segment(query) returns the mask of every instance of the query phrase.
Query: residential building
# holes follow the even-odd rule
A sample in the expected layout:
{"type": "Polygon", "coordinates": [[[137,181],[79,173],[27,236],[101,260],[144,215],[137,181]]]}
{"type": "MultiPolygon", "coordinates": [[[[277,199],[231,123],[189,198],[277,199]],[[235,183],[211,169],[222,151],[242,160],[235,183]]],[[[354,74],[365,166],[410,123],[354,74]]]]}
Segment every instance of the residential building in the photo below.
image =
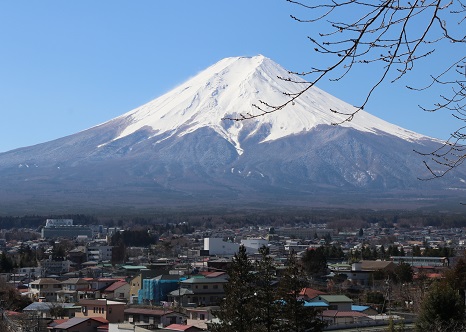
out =
{"type": "Polygon", "coordinates": [[[102,291],[102,297],[108,299],[118,300],[127,302],[129,299],[130,284],[129,284],[125,281],[120,280],[120,281],[115,282],[102,291]]]}
{"type": "Polygon", "coordinates": [[[89,244],[86,248],[87,260],[90,261],[94,261],[98,262],[105,261],[111,261],[112,258],[112,254],[113,246],[104,245],[100,244],[89,244]]]}
{"type": "Polygon", "coordinates": [[[43,260],[39,262],[41,269],[41,270],[44,276],[57,275],[61,275],[69,272],[70,270],[70,261],[68,260],[53,260],[51,256],[47,259],[43,260]]]}
{"type": "Polygon", "coordinates": [[[30,296],[33,301],[36,301],[40,299],[45,300],[49,302],[57,302],[57,292],[61,290],[62,288],[61,282],[55,279],[51,278],[40,278],[29,283],[29,287],[28,291],[30,296]]]}
{"type": "Polygon", "coordinates": [[[93,332],[97,331],[97,329],[103,325],[108,325],[108,321],[104,319],[96,317],[91,317],[87,318],[81,317],[75,317],[70,319],[63,323],[53,326],[51,330],[53,332],[77,332],[75,331],[84,332],[93,332]]]}
{"type": "Polygon", "coordinates": [[[125,321],[136,326],[145,328],[150,329],[160,328],[165,327],[172,324],[184,324],[187,318],[184,314],[170,310],[154,309],[133,308],[129,308],[124,310],[125,321]]]}
{"type": "Polygon", "coordinates": [[[208,327],[206,323],[216,317],[211,313],[216,310],[220,310],[218,306],[210,306],[208,307],[195,307],[193,308],[189,307],[185,308],[186,313],[188,317],[186,323],[188,325],[197,327],[206,330],[208,327]]]}
{"type": "Polygon", "coordinates": [[[57,300],[60,302],[78,302],[80,299],[87,298],[86,294],[90,291],[90,284],[88,280],[81,278],[70,278],[61,282],[63,288],[59,291],[57,291],[57,300]]]}
{"type": "Polygon", "coordinates": [[[175,302],[184,307],[195,306],[197,305],[206,306],[218,305],[225,295],[224,286],[228,281],[225,274],[225,276],[215,277],[194,277],[180,281],[180,288],[169,293],[168,298],[168,302],[175,302]]]}
{"type": "Polygon", "coordinates": [[[83,317],[87,318],[90,317],[94,318],[96,317],[100,317],[105,319],[112,323],[120,323],[124,321],[124,313],[125,303],[103,299],[97,299],[93,300],[80,300],[78,304],[81,306],[81,311],[76,313],[76,317],[83,317]]]}

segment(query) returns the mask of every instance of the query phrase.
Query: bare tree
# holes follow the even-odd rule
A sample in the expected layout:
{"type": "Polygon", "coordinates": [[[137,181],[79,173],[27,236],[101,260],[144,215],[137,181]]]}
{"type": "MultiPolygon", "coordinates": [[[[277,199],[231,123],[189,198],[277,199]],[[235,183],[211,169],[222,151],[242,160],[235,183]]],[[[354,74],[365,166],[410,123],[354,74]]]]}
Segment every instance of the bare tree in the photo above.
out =
{"type": "MultiPolygon", "coordinates": [[[[437,73],[432,73],[423,86],[405,86],[411,90],[423,91],[429,89],[439,94],[437,102],[430,106],[420,106],[423,111],[434,112],[448,109],[457,120],[466,122],[465,86],[466,80],[465,31],[466,5],[460,0],[286,0],[303,9],[305,17],[291,16],[296,22],[308,24],[319,32],[308,37],[313,49],[327,61],[320,67],[313,67],[303,72],[289,72],[306,78],[308,82],[304,86],[302,81],[287,76],[280,79],[303,86],[297,93],[282,92],[290,98],[280,105],[273,105],[264,100],[255,106],[255,112],[241,115],[233,120],[241,120],[259,117],[292,106],[298,98],[324,78],[339,82],[351,71],[356,71],[361,65],[370,66],[374,74],[374,80],[363,94],[363,102],[349,113],[334,109],[329,110],[343,116],[343,120],[335,125],[350,121],[365,107],[375,90],[385,82],[395,82],[409,75],[416,63],[423,59],[432,60],[438,49],[448,48],[451,59],[440,59],[444,67],[437,73]]],[[[461,142],[466,139],[466,126],[460,126],[439,149],[427,153],[418,152],[426,157],[424,162],[432,178],[440,177],[462,163],[466,157],[466,147],[461,142]]]]}

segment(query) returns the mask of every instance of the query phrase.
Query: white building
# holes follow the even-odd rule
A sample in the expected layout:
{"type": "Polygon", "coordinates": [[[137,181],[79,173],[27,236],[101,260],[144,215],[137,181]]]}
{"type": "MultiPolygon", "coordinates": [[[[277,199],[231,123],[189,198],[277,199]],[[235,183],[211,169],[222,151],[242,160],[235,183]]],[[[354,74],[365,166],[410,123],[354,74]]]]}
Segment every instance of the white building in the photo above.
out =
{"type": "Polygon", "coordinates": [[[105,261],[110,261],[112,257],[112,250],[113,246],[101,245],[96,244],[98,245],[90,245],[86,247],[87,259],[89,261],[98,261],[96,262],[105,261]]]}
{"type": "Polygon", "coordinates": [[[247,253],[253,254],[254,253],[258,253],[260,248],[264,246],[268,246],[269,241],[265,239],[261,238],[247,238],[249,239],[245,239],[241,240],[241,245],[244,245],[246,249],[247,253]]]}
{"type": "Polygon", "coordinates": [[[230,256],[232,256],[239,251],[239,244],[235,243],[227,242],[223,241],[223,239],[219,238],[204,238],[204,250],[207,250],[209,253],[209,255],[230,256]]]}

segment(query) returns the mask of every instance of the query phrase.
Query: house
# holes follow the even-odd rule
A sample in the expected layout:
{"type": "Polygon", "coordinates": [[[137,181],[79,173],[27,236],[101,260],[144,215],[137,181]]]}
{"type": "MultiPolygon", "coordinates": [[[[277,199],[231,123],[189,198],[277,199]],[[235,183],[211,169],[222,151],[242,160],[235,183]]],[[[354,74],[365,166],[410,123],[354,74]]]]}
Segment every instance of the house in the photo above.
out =
{"type": "Polygon", "coordinates": [[[111,299],[128,301],[129,299],[130,284],[125,281],[117,281],[112,284],[102,291],[102,297],[107,299],[111,299]]]}
{"type": "Polygon", "coordinates": [[[100,298],[101,298],[102,294],[103,291],[111,285],[116,282],[121,280],[122,279],[112,278],[83,278],[86,280],[90,283],[90,290],[92,293],[88,296],[85,297],[90,299],[93,293],[94,297],[91,298],[100,298]]]}
{"type": "Polygon", "coordinates": [[[352,302],[353,302],[351,299],[344,295],[320,295],[316,297],[310,302],[318,302],[322,301],[322,302],[327,304],[329,310],[344,311],[351,311],[352,302]]]}
{"type": "Polygon", "coordinates": [[[312,288],[306,287],[300,291],[298,295],[298,299],[302,300],[307,301],[311,300],[320,295],[325,295],[326,293],[312,288]]]}
{"type": "Polygon", "coordinates": [[[61,282],[62,288],[61,290],[57,291],[57,301],[62,302],[77,302],[81,299],[86,297],[85,295],[90,289],[90,285],[89,281],[81,278],[70,278],[61,282]]]}
{"type": "Polygon", "coordinates": [[[344,325],[358,323],[368,323],[373,321],[368,315],[360,312],[354,311],[324,310],[320,315],[323,321],[328,323],[330,325],[344,325]]]}
{"type": "Polygon", "coordinates": [[[70,318],[74,317],[76,312],[80,310],[80,307],[74,305],[74,303],[67,303],[45,302],[33,302],[21,310],[24,312],[30,312],[36,314],[42,318],[48,318],[57,317],[70,318]]]}
{"type": "Polygon", "coordinates": [[[41,278],[36,280],[29,283],[29,295],[34,302],[40,299],[43,299],[49,302],[57,302],[57,292],[61,290],[62,288],[61,282],[53,278],[41,278]]]}
{"type": "Polygon", "coordinates": [[[81,311],[76,313],[76,317],[85,317],[83,318],[94,317],[92,318],[98,317],[103,318],[107,320],[111,323],[119,323],[124,321],[124,313],[125,303],[103,299],[97,299],[93,300],[80,300],[78,304],[81,306],[81,311]]]}
{"type": "Polygon", "coordinates": [[[224,286],[228,281],[226,275],[218,277],[194,277],[180,281],[180,288],[169,293],[168,298],[168,302],[173,302],[180,303],[183,307],[200,305],[205,306],[218,305],[225,295],[224,286]]]}
{"type": "Polygon", "coordinates": [[[73,332],[77,331],[82,332],[93,332],[97,331],[97,329],[103,325],[108,325],[108,321],[104,319],[96,317],[82,318],[74,317],[63,323],[55,325],[51,329],[52,332],[73,332]]]}
{"type": "Polygon", "coordinates": [[[207,322],[211,320],[215,317],[212,312],[216,310],[220,310],[218,306],[212,306],[208,307],[200,307],[192,308],[188,307],[184,309],[188,317],[186,323],[188,325],[189,325],[204,329],[207,329],[207,322]]]}
{"type": "Polygon", "coordinates": [[[186,320],[186,315],[171,310],[153,309],[133,308],[129,308],[124,310],[125,321],[136,326],[145,328],[149,329],[153,329],[159,327],[165,327],[172,324],[183,324],[186,320]]]}

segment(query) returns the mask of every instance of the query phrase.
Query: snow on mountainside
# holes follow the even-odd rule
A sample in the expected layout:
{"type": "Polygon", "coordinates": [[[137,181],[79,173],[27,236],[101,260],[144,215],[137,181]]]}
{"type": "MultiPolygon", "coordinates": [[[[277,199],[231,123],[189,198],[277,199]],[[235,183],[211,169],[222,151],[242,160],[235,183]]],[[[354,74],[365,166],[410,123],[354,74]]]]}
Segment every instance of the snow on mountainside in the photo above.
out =
{"type": "MultiPolygon", "coordinates": [[[[99,146],[102,146],[128,136],[144,128],[152,128],[154,136],[161,136],[165,139],[175,135],[180,137],[204,127],[210,127],[232,144],[240,155],[243,151],[239,137],[253,136],[266,127],[266,134],[262,142],[277,140],[284,137],[309,131],[320,124],[329,124],[343,121],[343,116],[330,112],[329,109],[336,109],[344,113],[350,113],[354,107],[314,87],[291,105],[280,111],[251,120],[235,122],[221,118],[232,117],[240,113],[254,112],[252,104],[262,100],[273,105],[281,105],[287,98],[282,92],[296,92],[306,85],[282,81],[276,77],[290,77],[289,73],[279,65],[266,57],[260,55],[252,57],[233,57],[224,59],[213,65],[178,87],[158,98],[113,120],[118,121],[123,120],[126,125],[114,139],[99,146]]],[[[418,140],[426,137],[386,122],[361,110],[353,121],[342,123],[343,127],[351,127],[360,131],[381,134],[389,134],[408,140],[418,140]]],[[[294,81],[303,81],[300,77],[290,76],[294,81]]]]}
{"type": "Polygon", "coordinates": [[[428,171],[413,151],[434,151],[440,142],[390,124],[361,110],[353,121],[337,126],[330,125],[343,119],[328,110],[333,109],[349,113],[353,107],[315,87],[282,110],[246,121],[221,120],[226,117],[254,111],[252,105],[262,100],[270,104],[282,104],[286,99],[282,92],[295,92],[302,88],[301,83],[290,83],[276,77],[289,77],[288,72],[270,59],[260,55],[253,57],[225,58],[159,98],[114,119],[84,131],[48,142],[0,153],[0,209],[14,206],[33,207],[35,213],[37,208],[82,206],[95,208],[136,207],[148,208],[172,206],[217,206],[223,204],[240,208],[245,205],[264,206],[338,206],[356,204],[400,208],[400,204],[418,206],[420,200],[426,205],[448,195],[455,201],[461,193],[466,174],[458,172],[434,181],[419,181],[418,177],[429,176],[428,171]]]}

